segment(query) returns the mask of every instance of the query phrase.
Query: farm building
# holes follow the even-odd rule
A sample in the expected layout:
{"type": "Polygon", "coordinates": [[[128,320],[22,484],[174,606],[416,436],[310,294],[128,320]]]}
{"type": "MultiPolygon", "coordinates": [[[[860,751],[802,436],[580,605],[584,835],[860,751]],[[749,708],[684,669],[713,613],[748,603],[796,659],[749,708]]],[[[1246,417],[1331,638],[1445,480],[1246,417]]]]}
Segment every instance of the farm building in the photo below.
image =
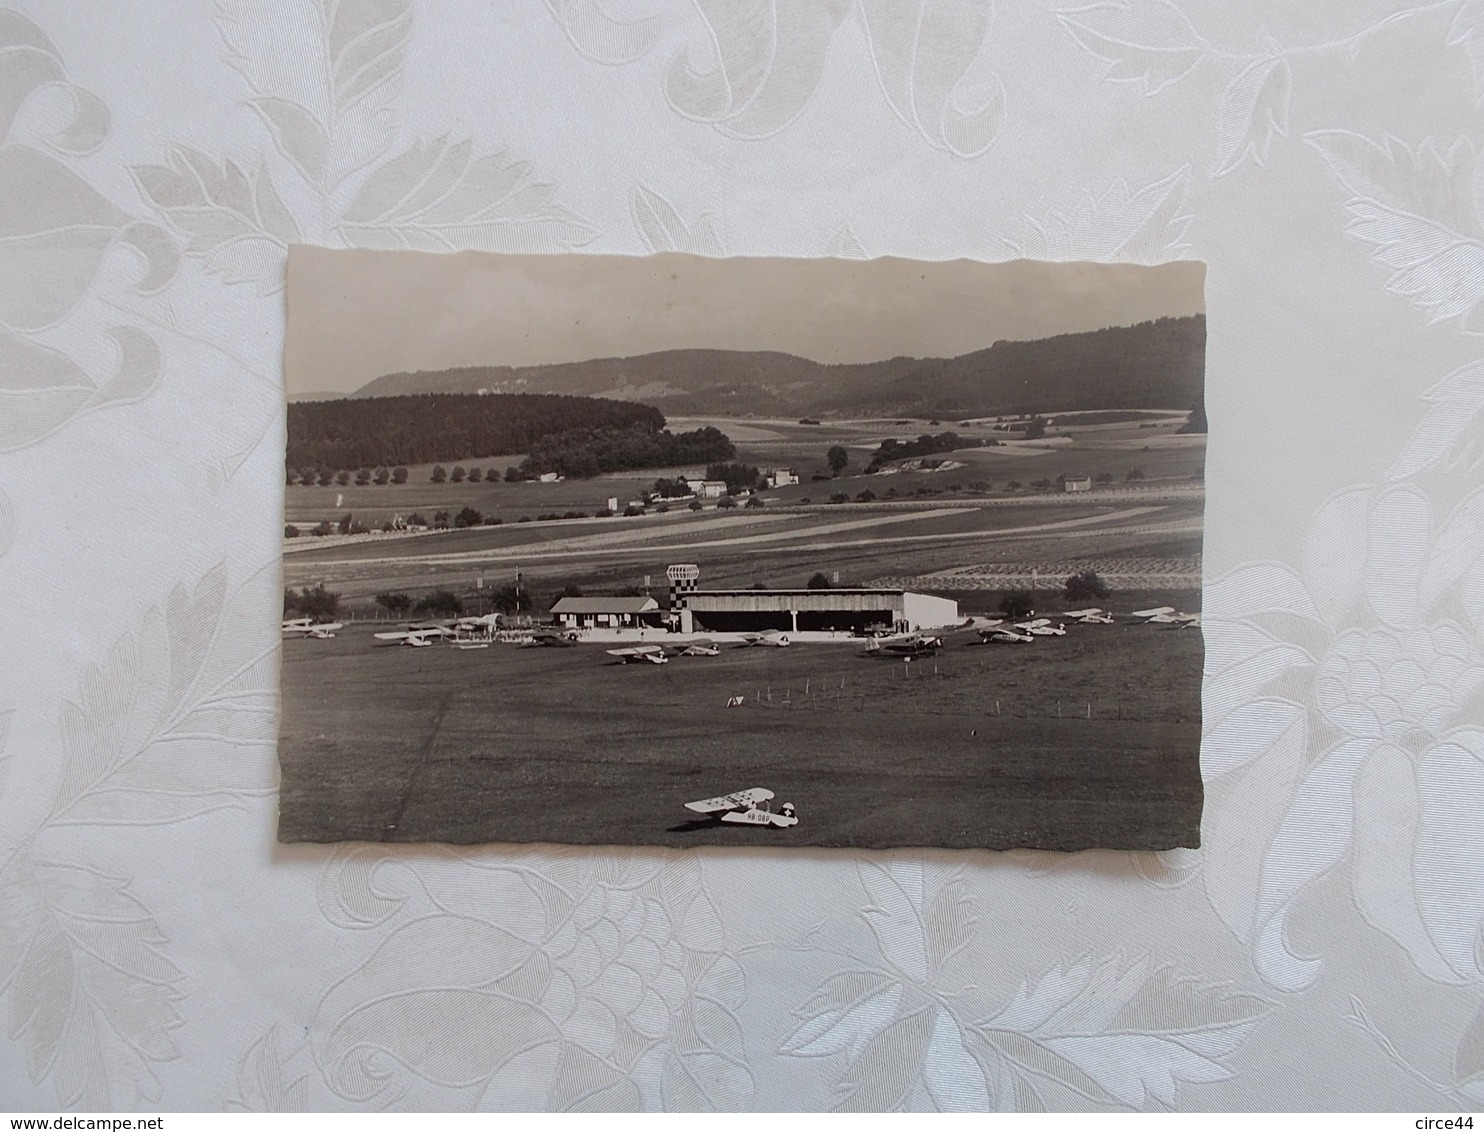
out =
{"type": "Polygon", "coordinates": [[[959,622],[958,602],[929,595],[889,589],[809,589],[803,590],[691,590],[679,594],[678,629],[682,632],[708,631],[715,632],[862,632],[873,629],[904,631],[937,628],[959,622]]]}
{"type": "Polygon", "coordinates": [[[563,628],[616,628],[637,627],[642,624],[657,624],[659,605],[655,598],[643,596],[623,597],[619,596],[569,597],[558,599],[551,612],[563,628]]]}
{"type": "Polygon", "coordinates": [[[782,486],[797,485],[800,481],[797,472],[792,469],[769,469],[765,474],[765,482],[769,488],[777,488],[782,486]]]}
{"type": "Polygon", "coordinates": [[[695,479],[687,479],[686,483],[695,496],[704,499],[719,498],[727,494],[727,484],[723,481],[718,481],[695,479]]]}
{"type": "Polygon", "coordinates": [[[1091,476],[1068,476],[1063,481],[1064,492],[1084,492],[1092,490],[1093,482],[1091,476]]]}

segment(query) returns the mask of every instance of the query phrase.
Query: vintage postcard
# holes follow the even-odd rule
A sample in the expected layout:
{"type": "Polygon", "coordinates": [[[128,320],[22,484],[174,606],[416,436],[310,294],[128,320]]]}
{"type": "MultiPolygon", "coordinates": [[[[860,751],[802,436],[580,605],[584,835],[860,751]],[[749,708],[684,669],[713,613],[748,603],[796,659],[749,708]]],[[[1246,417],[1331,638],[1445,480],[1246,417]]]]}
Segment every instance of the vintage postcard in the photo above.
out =
{"type": "Polygon", "coordinates": [[[538,842],[665,845],[1162,849],[1199,844],[1205,308],[1202,264],[1130,265],[435,254],[292,248],[289,255],[280,826],[281,841],[538,842]]]}

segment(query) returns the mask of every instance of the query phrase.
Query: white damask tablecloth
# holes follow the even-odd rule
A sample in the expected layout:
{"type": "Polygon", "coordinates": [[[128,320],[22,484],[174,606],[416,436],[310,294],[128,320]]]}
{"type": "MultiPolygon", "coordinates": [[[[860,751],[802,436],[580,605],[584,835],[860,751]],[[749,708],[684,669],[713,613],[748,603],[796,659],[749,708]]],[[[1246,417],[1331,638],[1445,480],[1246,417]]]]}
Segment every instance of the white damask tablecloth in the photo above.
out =
{"type": "Polygon", "coordinates": [[[1476,149],[1484,138],[1484,2],[1082,0],[497,0],[235,0],[73,6],[30,0],[0,18],[0,1108],[1338,1108],[1468,1109],[1484,1103],[1484,250],[1476,149]],[[1207,260],[1210,335],[1204,850],[1166,854],[812,853],[280,847],[274,844],[283,255],[293,241],[345,246],[751,255],[1207,260]]]}

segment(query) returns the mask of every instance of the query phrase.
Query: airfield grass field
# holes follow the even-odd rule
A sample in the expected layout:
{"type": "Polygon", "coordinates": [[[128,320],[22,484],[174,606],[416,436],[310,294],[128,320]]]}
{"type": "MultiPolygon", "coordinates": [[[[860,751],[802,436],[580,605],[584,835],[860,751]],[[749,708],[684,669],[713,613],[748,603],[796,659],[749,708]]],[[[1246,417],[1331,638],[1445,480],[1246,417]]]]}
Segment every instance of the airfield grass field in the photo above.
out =
{"type": "MultiPolygon", "coordinates": [[[[866,657],[858,644],[796,644],[787,649],[726,647],[716,657],[678,658],[663,666],[619,663],[594,644],[563,648],[413,649],[376,643],[368,626],[352,626],[333,639],[284,642],[280,839],[753,846],[1155,848],[1197,845],[1202,797],[1199,763],[1201,632],[1122,622],[1111,626],[1079,626],[1031,645],[981,645],[973,633],[955,634],[937,656],[910,661],[866,657]],[[765,786],[797,806],[801,823],[792,829],[736,827],[692,820],[682,803],[751,786],[765,786]]],[[[1199,594],[1129,594],[1117,604],[1166,601],[1193,610],[1199,594]]]]}

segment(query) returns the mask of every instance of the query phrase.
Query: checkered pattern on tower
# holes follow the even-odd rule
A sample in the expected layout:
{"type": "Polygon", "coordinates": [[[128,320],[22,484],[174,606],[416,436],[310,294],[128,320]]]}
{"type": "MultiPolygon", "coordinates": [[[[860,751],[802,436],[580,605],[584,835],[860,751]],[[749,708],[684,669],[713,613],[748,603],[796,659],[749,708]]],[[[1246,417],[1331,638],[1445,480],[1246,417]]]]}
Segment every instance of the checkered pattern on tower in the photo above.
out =
{"type": "Polygon", "coordinates": [[[699,569],[694,563],[667,566],[667,576],[670,581],[670,608],[675,610],[686,608],[689,595],[698,590],[699,569]]]}

